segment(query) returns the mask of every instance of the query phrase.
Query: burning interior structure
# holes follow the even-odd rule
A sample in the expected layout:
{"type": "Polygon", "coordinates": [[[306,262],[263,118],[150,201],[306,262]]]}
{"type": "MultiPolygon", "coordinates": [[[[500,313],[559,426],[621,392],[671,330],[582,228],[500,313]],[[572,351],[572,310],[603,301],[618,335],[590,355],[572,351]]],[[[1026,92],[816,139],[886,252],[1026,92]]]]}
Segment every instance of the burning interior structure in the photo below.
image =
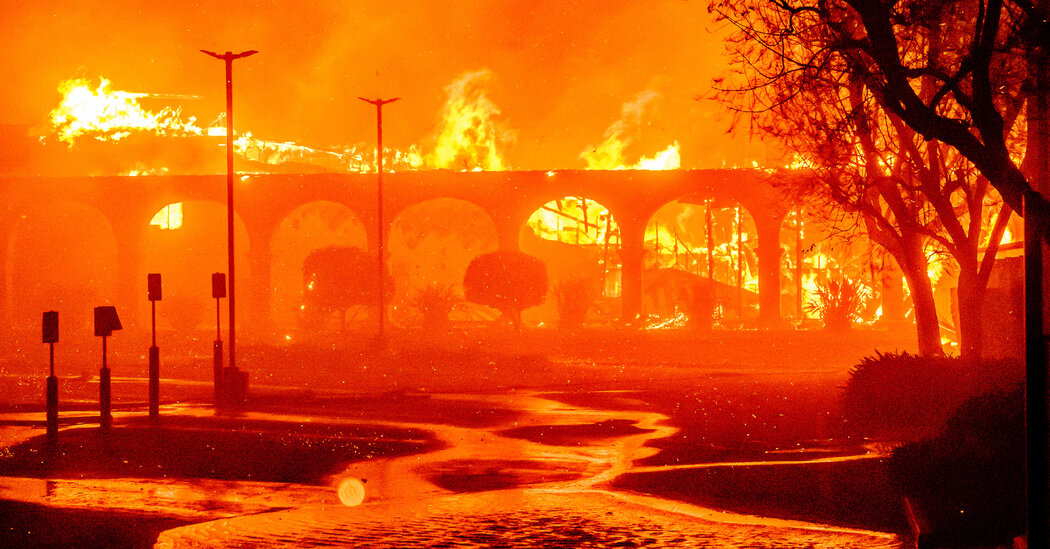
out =
{"type": "MultiPolygon", "coordinates": [[[[467,74],[450,87],[434,151],[385,149],[389,188],[386,199],[388,262],[394,281],[390,319],[405,328],[418,323],[420,312],[411,303],[425,288],[443,288],[456,303],[449,312],[458,323],[494,319],[496,312],[463,301],[462,278],[471,258],[495,250],[520,250],[543,259],[551,276],[550,300],[525,314],[532,325],[558,326],[558,289],[584,300],[584,322],[596,325],[636,323],[648,328],[694,325],[748,328],[788,325],[820,327],[817,313],[806,313],[820,285],[838,279],[854,281],[864,298],[853,320],[901,328],[909,317],[905,283],[893,260],[861,236],[835,239],[826,224],[806,217],[803,205],[786,202],[775,187],[778,178],[800,177],[790,169],[746,168],[682,171],[678,144],[631,165],[624,161],[623,120],[640,116],[637,105],[625,105],[624,117],[610,128],[603,143],[582,154],[587,170],[511,171],[499,154],[498,110],[484,97],[476,74],[467,74]]],[[[150,94],[113,90],[111,82],[74,79],[60,83],[61,99],[44,134],[35,139],[27,127],[7,127],[4,147],[18,156],[4,164],[4,195],[7,206],[4,310],[8,325],[30,329],[44,297],[86,295],[86,287],[131,313],[130,326],[139,326],[146,310],[136,301],[145,272],[168,271],[175,297],[197,313],[197,321],[179,318],[183,331],[206,330],[207,299],[200,290],[208,273],[223,270],[217,233],[221,188],[216,182],[225,131],[221,114],[205,127],[170,106],[153,112],[141,104],[150,94]],[[176,248],[203,254],[192,264],[172,259],[176,248]],[[56,259],[24,253],[29,249],[49,250],[56,259]],[[67,273],[80,280],[59,280],[53,273],[67,273]],[[46,241],[67,243],[58,249],[41,245],[46,241]]],[[[299,341],[305,332],[302,263],[310,252],[332,245],[375,251],[375,157],[362,146],[325,150],[259,139],[246,132],[234,139],[241,203],[235,211],[245,273],[237,278],[249,289],[245,333],[259,342],[299,341]]],[[[952,276],[933,255],[941,314],[951,344],[952,276]]],[[[344,308],[332,327],[368,321],[367,307],[344,308]]],[[[1003,242],[1020,230],[1013,221],[1003,242]]]]}

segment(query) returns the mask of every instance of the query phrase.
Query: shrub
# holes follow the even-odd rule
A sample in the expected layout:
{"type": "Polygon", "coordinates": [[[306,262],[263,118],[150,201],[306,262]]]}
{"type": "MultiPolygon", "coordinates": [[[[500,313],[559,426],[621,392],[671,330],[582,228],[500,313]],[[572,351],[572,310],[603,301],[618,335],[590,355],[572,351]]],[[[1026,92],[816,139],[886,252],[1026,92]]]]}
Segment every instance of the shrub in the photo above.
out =
{"type": "Polygon", "coordinates": [[[169,321],[175,333],[188,336],[194,334],[198,327],[208,319],[209,313],[214,311],[206,300],[184,295],[170,295],[163,300],[158,308],[158,312],[169,321]]]}
{"type": "Polygon", "coordinates": [[[906,353],[877,353],[874,357],[866,357],[851,370],[843,396],[843,414],[848,426],[853,432],[870,436],[899,437],[912,439],[932,435],[942,430],[950,413],[967,399],[983,392],[1003,389],[1020,379],[1023,374],[1019,364],[1005,361],[969,361],[954,357],[925,357],[906,353]]]}
{"type": "Polygon", "coordinates": [[[421,313],[424,330],[433,331],[442,330],[447,328],[450,313],[459,300],[451,286],[432,282],[423,288],[416,290],[411,300],[411,305],[421,313]]]}
{"type": "Polygon", "coordinates": [[[548,289],[547,273],[544,264],[537,258],[520,252],[506,251],[499,251],[477,256],[468,266],[464,279],[464,291],[466,300],[495,308],[510,319],[516,329],[520,328],[521,311],[530,307],[542,304],[548,289]]]}
{"type": "Polygon", "coordinates": [[[806,304],[806,310],[822,320],[826,329],[838,331],[850,329],[853,322],[857,320],[869,293],[867,288],[858,284],[847,278],[832,279],[818,285],[814,294],[806,304]]]}
{"type": "Polygon", "coordinates": [[[714,286],[705,280],[703,284],[691,284],[682,289],[680,296],[681,305],[688,317],[688,326],[695,329],[707,330],[711,328],[713,323],[713,317],[716,303],[714,286]]]}
{"type": "Polygon", "coordinates": [[[583,278],[560,282],[555,288],[554,292],[557,302],[559,317],[559,327],[569,329],[577,328],[583,325],[588,311],[598,295],[597,289],[594,282],[583,278]]]}
{"type": "MultiPolygon", "coordinates": [[[[375,256],[354,247],[328,247],[313,251],[304,261],[303,268],[304,291],[303,296],[303,310],[305,318],[317,321],[334,313],[339,313],[341,330],[345,329],[345,318],[347,310],[355,306],[374,306],[378,301],[379,284],[377,278],[375,256]]],[[[383,289],[385,296],[392,294],[393,282],[388,272],[384,272],[383,289]]]]}
{"type": "Polygon", "coordinates": [[[1016,386],[1012,390],[985,394],[967,401],[950,416],[945,434],[933,439],[905,444],[894,451],[889,462],[889,473],[894,481],[919,509],[930,524],[931,531],[924,543],[931,547],[1010,546],[1011,539],[1025,532],[1026,503],[1024,387],[1016,386]]]}

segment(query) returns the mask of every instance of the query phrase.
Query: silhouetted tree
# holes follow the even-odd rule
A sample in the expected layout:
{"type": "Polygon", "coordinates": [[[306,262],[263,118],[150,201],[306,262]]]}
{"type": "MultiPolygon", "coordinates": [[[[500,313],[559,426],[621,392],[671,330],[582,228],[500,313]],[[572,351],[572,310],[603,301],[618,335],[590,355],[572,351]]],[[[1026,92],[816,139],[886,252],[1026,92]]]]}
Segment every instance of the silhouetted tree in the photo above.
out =
{"type": "MultiPolygon", "coordinates": [[[[813,81],[862,82],[874,101],[925,140],[945,143],[972,163],[1014,211],[1021,212],[1023,196],[1029,197],[1029,213],[1036,212],[1036,221],[1050,219],[1050,204],[1033,187],[1022,171],[1020,155],[1010,153],[1010,124],[1029,97],[1029,135],[1035,137],[1027,156],[1039,155],[1034,177],[1045,171],[1046,121],[1045,96],[1050,85],[1050,8],[1046,3],[1017,0],[940,1],[906,0],[887,2],[868,0],[714,0],[709,7],[738,28],[730,42],[734,51],[746,61],[742,80],[733,86],[752,91],[750,103],[741,107],[751,111],[770,110],[808,89],[813,81]]],[[[1044,239],[1050,232],[1050,224],[1038,223],[1044,239]]]]}
{"type": "Polygon", "coordinates": [[[521,314],[523,310],[543,303],[548,289],[548,279],[545,266],[539,259],[521,252],[505,251],[499,251],[477,256],[468,266],[463,283],[466,300],[495,308],[510,319],[516,329],[520,329],[521,314]]]}
{"type": "MultiPolygon", "coordinates": [[[[893,254],[908,281],[914,306],[920,351],[925,354],[941,354],[939,323],[928,273],[931,254],[946,253],[958,267],[962,354],[980,356],[982,303],[1000,240],[1013,210],[989,186],[989,181],[964,154],[911,128],[897,108],[885,103],[885,83],[868,73],[874,66],[862,62],[866,36],[854,35],[852,45],[845,45],[842,24],[855,14],[847,4],[795,7],[786,2],[763,4],[756,12],[735,11],[724,2],[715,6],[727,17],[741,23],[741,30],[731,39],[738,73],[748,83],[742,88],[727,90],[720,96],[751,115],[757,129],[780,138],[809,164],[812,177],[788,179],[788,191],[835,218],[828,210],[837,209],[860,219],[871,240],[893,254]],[[763,33],[774,29],[782,33],[771,37],[763,33]],[[795,27],[806,21],[805,29],[795,27]]],[[[952,13],[900,3],[901,15],[920,36],[905,36],[912,55],[939,64],[959,57],[959,38],[930,23],[973,15],[964,5],[952,13]]],[[[1013,90],[1004,94],[999,140],[1017,156],[1026,140],[1013,129],[1020,113],[1016,59],[1004,54],[998,61],[1004,66],[1003,79],[1013,90]]],[[[935,74],[924,72],[909,78],[910,92],[928,102],[945,91],[943,81],[935,74]]],[[[938,107],[940,116],[967,119],[966,102],[954,97],[938,107]]]]}
{"type": "MultiPolygon", "coordinates": [[[[328,247],[311,252],[303,262],[303,276],[304,286],[303,301],[304,313],[310,315],[339,313],[341,330],[345,330],[345,317],[348,310],[355,306],[374,306],[377,301],[378,282],[377,284],[375,257],[355,247],[328,247]]],[[[393,283],[388,273],[384,273],[384,290],[388,296],[392,293],[393,283]]]]}

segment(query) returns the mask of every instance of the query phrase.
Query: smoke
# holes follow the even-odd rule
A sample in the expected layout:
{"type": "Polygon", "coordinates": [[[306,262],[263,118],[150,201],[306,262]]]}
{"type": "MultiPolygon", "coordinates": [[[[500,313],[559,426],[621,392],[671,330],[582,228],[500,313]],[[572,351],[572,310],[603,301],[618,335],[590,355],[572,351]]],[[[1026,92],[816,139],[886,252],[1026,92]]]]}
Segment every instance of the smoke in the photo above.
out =
{"type": "Polygon", "coordinates": [[[604,140],[601,144],[584,151],[580,156],[586,163],[588,169],[611,169],[625,164],[624,151],[631,141],[630,135],[641,123],[644,108],[658,96],[655,92],[647,90],[638,94],[635,99],[624,104],[621,110],[621,117],[617,120],[605,131],[604,140]]]}
{"type": "Polygon", "coordinates": [[[724,134],[728,125],[720,105],[691,99],[706,94],[725,65],[718,37],[704,31],[712,22],[703,3],[657,0],[650,2],[610,1],[596,11],[592,2],[543,0],[526,3],[481,2],[443,3],[412,1],[393,4],[374,0],[295,2],[274,0],[155,2],[127,0],[99,3],[55,0],[47,2],[9,3],[0,24],[6,42],[0,68],[11,85],[0,88],[0,123],[40,127],[60,99],[55,86],[68,78],[110,79],[114,88],[164,96],[143,98],[143,107],[157,113],[166,105],[206,123],[224,109],[223,64],[197,51],[257,50],[261,53],[234,63],[235,127],[263,139],[325,149],[361,143],[375,144],[375,111],[356,97],[400,97],[404,99],[384,110],[384,143],[403,151],[442,132],[433,122],[444,107],[447,86],[465,73],[485,66],[501,85],[482,94],[514,128],[517,138],[496,148],[505,163],[518,169],[581,168],[580,151],[609,131],[609,116],[641,90],[659,89],[659,113],[646,121],[646,133],[631,135],[632,147],[651,155],[678,140],[685,167],[749,165],[752,159],[764,160],[764,149],[724,134]]]}

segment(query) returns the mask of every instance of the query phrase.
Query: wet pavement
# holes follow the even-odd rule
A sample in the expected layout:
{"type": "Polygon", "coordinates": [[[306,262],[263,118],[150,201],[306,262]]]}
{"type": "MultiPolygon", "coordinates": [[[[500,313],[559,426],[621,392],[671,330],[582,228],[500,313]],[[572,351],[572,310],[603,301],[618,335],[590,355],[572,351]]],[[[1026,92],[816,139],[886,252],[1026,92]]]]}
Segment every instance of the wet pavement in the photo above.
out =
{"type": "Polygon", "coordinates": [[[573,548],[586,547],[661,547],[809,549],[897,547],[896,541],[883,535],[820,530],[763,524],[760,518],[753,524],[736,524],[709,520],[652,508],[602,493],[550,493],[539,490],[517,490],[453,496],[417,502],[356,507],[322,507],[258,515],[185,526],[161,534],[157,548],[196,547],[460,547],[464,548],[517,547],[573,548]]]}
{"type": "MultiPolygon", "coordinates": [[[[427,430],[444,448],[422,454],[364,460],[349,464],[344,472],[326,479],[325,485],[186,479],[36,479],[0,478],[0,498],[71,508],[128,510],[200,522],[162,532],[156,547],[592,547],[865,548],[901,547],[895,535],[718,511],[689,504],[609,489],[611,481],[624,473],[661,467],[634,468],[634,463],[658,452],[646,443],[672,435],[676,430],[663,424],[666,417],[654,412],[596,409],[556,402],[543,393],[523,391],[496,395],[460,394],[430,394],[428,399],[467,402],[479,408],[494,405],[521,412],[502,422],[476,426],[374,421],[369,426],[427,430]],[[366,495],[361,506],[342,506],[336,490],[348,478],[362,479],[366,495]]],[[[268,422],[358,424],[362,422],[288,414],[248,412],[243,419],[268,422]]],[[[210,410],[193,406],[168,406],[164,415],[208,417],[210,410]]],[[[24,426],[10,432],[24,439],[24,426]]]]}

